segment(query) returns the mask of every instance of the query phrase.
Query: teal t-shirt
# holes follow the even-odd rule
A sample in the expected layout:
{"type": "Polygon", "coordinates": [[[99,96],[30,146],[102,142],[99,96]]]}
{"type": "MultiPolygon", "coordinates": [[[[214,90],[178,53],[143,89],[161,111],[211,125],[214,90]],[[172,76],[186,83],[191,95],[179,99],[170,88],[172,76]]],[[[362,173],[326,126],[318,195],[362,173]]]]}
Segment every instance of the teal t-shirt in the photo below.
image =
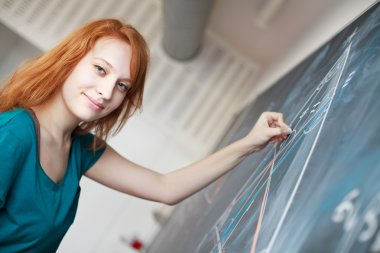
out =
{"type": "Polygon", "coordinates": [[[79,181],[82,175],[95,163],[105,150],[105,147],[95,152],[89,147],[94,137],[91,133],[73,136],[66,174],[60,183],[56,183],[47,176],[40,165],[38,153],[38,142],[36,130],[32,115],[22,108],[0,113],[0,252],[55,252],[68,229],[72,223],[76,213],[80,191],[79,181]]]}

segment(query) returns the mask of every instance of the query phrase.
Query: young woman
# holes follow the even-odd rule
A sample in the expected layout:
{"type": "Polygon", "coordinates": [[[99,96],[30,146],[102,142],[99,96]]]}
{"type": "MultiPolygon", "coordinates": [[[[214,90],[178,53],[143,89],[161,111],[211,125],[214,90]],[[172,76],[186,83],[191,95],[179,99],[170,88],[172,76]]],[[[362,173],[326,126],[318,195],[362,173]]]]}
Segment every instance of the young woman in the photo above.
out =
{"type": "Polygon", "coordinates": [[[249,154],[261,149],[269,142],[281,141],[290,133],[290,129],[284,122],[281,113],[267,112],[263,113],[249,134],[244,138],[205,158],[177,171],[166,174],[161,174],[138,165],[121,156],[105,142],[108,135],[119,130],[130,116],[141,106],[148,61],[148,51],[146,43],[139,33],[132,27],[114,19],[103,19],[87,24],[75,31],[53,49],[21,66],[0,89],[0,252],[54,252],[74,219],[80,192],[79,181],[83,174],[100,183],[116,190],[142,198],[173,205],[202,189],[230,170],[249,154]]]}

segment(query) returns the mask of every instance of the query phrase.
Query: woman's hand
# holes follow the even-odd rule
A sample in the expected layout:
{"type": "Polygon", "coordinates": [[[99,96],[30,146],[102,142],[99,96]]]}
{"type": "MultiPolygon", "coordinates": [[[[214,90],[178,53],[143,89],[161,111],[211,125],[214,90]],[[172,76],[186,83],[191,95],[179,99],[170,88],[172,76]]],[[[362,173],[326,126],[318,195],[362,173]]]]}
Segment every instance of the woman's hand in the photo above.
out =
{"type": "Polygon", "coordinates": [[[250,132],[243,140],[250,148],[248,154],[263,149],[269,142],[273,143],[282,141],[287,138],[287,137],[292,131],[290,127],[286,124],[284,122],[282,113],[272,112],[264,112],[259,118],[253,128],[250,132]]]}

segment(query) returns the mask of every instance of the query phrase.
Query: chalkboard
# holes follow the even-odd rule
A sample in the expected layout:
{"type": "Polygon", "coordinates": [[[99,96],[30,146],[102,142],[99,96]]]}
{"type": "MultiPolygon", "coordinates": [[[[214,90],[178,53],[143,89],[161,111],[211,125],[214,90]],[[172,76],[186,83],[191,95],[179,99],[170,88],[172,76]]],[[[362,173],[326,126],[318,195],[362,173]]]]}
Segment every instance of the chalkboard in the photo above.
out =
{"type": "Polygon", "coordinates": [[[263,111],[282,111],[294,132],[281,144],[270,145],[260,152],[251,155],[227,175],[179,205],[147,251],[151,253],[192,253],[225,252],[230,253],[263,252],[380,252],[380,58],[380,7],[377,3],[288,73],[239,114],[219,147],[224,146],[246,135],[263,111]]]}

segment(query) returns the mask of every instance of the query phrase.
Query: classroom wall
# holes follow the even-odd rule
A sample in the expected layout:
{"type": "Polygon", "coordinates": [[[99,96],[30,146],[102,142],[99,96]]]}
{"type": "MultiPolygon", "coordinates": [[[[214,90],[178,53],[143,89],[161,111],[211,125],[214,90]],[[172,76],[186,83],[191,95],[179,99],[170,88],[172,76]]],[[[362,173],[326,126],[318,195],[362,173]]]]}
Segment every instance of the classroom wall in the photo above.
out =
{"type": "Polygon", "coordinates": [[[39,54],[41,51],[19,36],[1,23],[0,24],[0,70],[0,85],[2,85],[4,79],[21,63],[26,59],[33,57],[39,54]]]}
{"type": "Polygon", "coordinates": [[[367,9],[378,0],[333,0],[324,13],[297,41],[287,52],[287,53],[276,62],[266,69],[261,75],[246,101],[243,105],[243,107],[251,102],[260,94],[272,85],[286,73],[305,58],[313,52],[337,33],[354,19],[367,9]]]}

